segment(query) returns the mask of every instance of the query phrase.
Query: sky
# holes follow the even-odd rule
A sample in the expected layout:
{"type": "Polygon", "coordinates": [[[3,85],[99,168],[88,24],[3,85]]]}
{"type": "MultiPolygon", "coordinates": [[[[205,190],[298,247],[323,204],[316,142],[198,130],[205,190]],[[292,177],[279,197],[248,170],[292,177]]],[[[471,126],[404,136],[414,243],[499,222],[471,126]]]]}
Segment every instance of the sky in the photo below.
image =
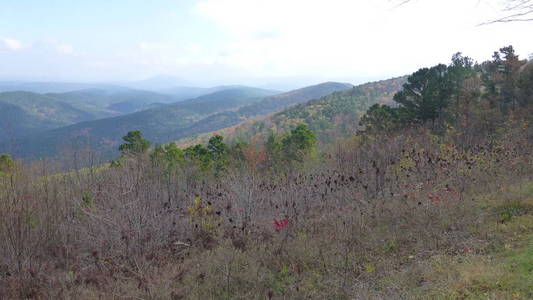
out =
{"type": "Polygon", "coordinates": [[[0,2],[0,80],[15,80],[113,82],[134,81],[158,75],[179,77],[184,85],[205,86],[223,84],[246,84],[260,86],[282,84],[302,85],[324,81],[339,81],[359,83],[409,74],[421,67],[449,62],[453,53],[460,51],[478,61],[489,59],[494,51],[511,43],[523,59],[533,53],[533,22],[502,23],[479,26],[479,24],[502,15],[502,0],[417,0],[398,6],[399,0],[110,0],[75,1],[67,0],[5,0],[0,2]]]}

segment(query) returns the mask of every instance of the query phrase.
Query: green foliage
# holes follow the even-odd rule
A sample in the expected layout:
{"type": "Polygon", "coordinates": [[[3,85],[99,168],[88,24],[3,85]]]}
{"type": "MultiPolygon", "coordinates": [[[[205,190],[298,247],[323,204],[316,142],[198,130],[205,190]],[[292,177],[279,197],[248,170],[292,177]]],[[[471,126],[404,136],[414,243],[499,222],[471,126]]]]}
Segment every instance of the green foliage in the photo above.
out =
{"type": "Polygon", "coordinates": [[[395,94],[394,101],[398,103],[398,107],[372,106],[361,120],[366,133],[389,132],[415,125],[430,123],[435,134],[443,135],[444,131],[461,127],[466,135],[461,138],[467,142],[470,136],[483,130],[487,133],[493,131],[506,120],[502,117],[512,108],[516,108],[518,105],[527,106],[530,102],[532,91],[530,90],[531,76],[527,68],[522,67],[526,61],[520,61],[514,51],[513,46],[502,48],[494,54],[493,61],[483,63],[481,66],[475,65],[471,59],[458,53],[453,56],[451,64],[447,66],[442,64],[429,68],[423,68],[409,76],[402,90],[395,94]],[[486,106],[484,101],[480,101],[481,91],[485,91],[483,98],[489,102],[492,108],[486,106]],[[480,118],[487,118],[491,120],[484,121],[480,118]],[[497,107],[497,112],[491,109],[497,107]]]}
{"type": "Polygon", "coordinates": [[[4,154],[0,154],[0,176],[2,176],[10,173],[14,170],[15,164],[13,160],[10,155],[4,154]]]}
{"type": "Polygon", "coordinates": [[[89,208],[92,207],[93,203],[92,196],[93,195],[89,192],[86,191],[82,193],[82,199],[81,206],[85,208],[89,208]]]}
{"type": "Polygon", "coordinates": [[[397,247],[396,243],[392,240],[389,240],[385,242],[384,247],[384,251],[387,253],[393,252],[397,247]]]}
{"type": "Polygon", "coordinates": [[[316,136],[312,131],[308,129],[307,125],[303,124],[299,124],[296,128],[290,131],[290,134],[283,138],[281,142],[282,146],[282,150],[286,160],[292,161],[303,162],[307,155],[315,149],[316,145],[316,136]]]}
{"type": "Polygon", "coordinates": [[[228,147],[223,141],[223,137],[220,135],[215,135],[209,139],[207,147],[210,152],[211,157],[214,162],[215,174],[219,174],[226,169],[228,161],[227,162],[228,151],[228,147]]]}
{"type": "Polygon", "coordinates": [[[114,168],[118,168],[122,166],[121,165],[120,159],[117,159],[110,161],[110,167],[114,168]]]}
{"type": "Polygon", "coordinates": [[[228,150],[228,146],[223,142],[223,137],[220,135],[215,135],[209,139],[207,147],[209,150],[212,156],[213,160],[218,160],[223,159],[224,156],[227,155],[228,150]]]}
{"type": "Polygon", "coordinates": [[[187,147],[184,151],[185,158],[194,163],[200,166],[202,170],[207,171],[213,169],[216,175],[218,175],[225,170],[228,164],[228,157],[231,149],[223,142],[223,137],[219,135],[215,135],[208,140],[207,147],[201,144],[197,144],[193,146],[187,147]]]}
{"type": "Polygon", "coordinates": [[[121,151],[123,155],[131,154],[133,155],[137,155],[145,153],[149,149],[150,145],[149,141],[143,138],[143,134],[137,130],[129,131],[127,135],[123,137],[123,141],[127,142],[119,146],[119,151],[121,151]]]}
{"type": "MultiPolygon", "coordinates": [[[[528,282],[528,287],[533,288],[533,243],[530,243],[530,246],[522,249],[517,250],[510,254],[508,258],[507,258],[510,263],[510,269],[517,269],[521,278],[524,282],[528,282]]],[[[527,296],[533,296],[533,289],[528,291],[527,296]]]]}
{"type": "Polygon", "coordinates": [[[499,206],[497,209],[500,219],[501,222],[504,223],[509,221],[514,217],[520,216],[526,214],[531,211],[532,212],[533,212],[533,208],[525,204],[520,201],[512,201],[499,206]]]}
{"type": "Polygon", "coordinates": [[[398,109],[393,108],[387,105],[376,104],[371,106],[365,115],[361,118],[360,125],[364,127],[367,132],[390,132],[396,130],[400,124],[399,119],[399,113],[398,109]]]}
{"type": "Polygon", "coordinates": [[[527,104],[527,95],[525,99],[521,97],[520,92],[516,87],[520,87],[520,69],[526,62],[519,59],[511,45],[500,49],[494,53],[492,61],[485,62],[481,67],[483,82],[486,88],[485,99],[489,101],[495,107],[504,112],[506,112],[513,108],[527,104]]]}
{"type": "Polygon", "coordinates": [[[269,168],[273,168],[277,166],[282,162],[283,158],[283,150],[282,145],[279,140],[277,136],[275,134],[271,134],[265,143],[265,148],[268,156],[269,164],[269,168]]]}
{"type": "Polygon", "coordinates": [[[399,111],[400,121],[405,124],[422,123],[435,120],[443,117],[444,110],[448,105],[450,99],[454,91],[454,83],[449,75],[449,71],[446,65],[440,64],[431,68],[422,68],[408,77],[408,82],[403,86],[403,90],[397,93],[394,97],[394,101],[400,104],[399,111]]]}
{"type": "Polygon", "coordinates": [[[273,171],[279,171],[289,166],[294,163],[302,163],[309,155],[315,151],[317,142],[316,135],[308,128],[306,124],[299,124],[296,128],[292,130],[287,134],[281,137],[272,133],[265,143],[265,148],[268,158],[268,167],[273,171]]]}
{"type": "Polygon", "coordinates": [[[154,164],[162,166],[166,166],[168,168],[173,168],[184,163],[185,159],[185,154],[181,149],[177,147],[176,143],[172,142],[163,146],[157,144],[150,156],[151,159],[154,164]]]}
{"type": "Polygon", "coordinates": [[[198,145],[191,146],[184,149],[185,158],[189,160],[191,162],[198,164],[203,170],[207,170],[211,167],[212,157],[208,148],[200,144],[196,144],[198,145]]]}

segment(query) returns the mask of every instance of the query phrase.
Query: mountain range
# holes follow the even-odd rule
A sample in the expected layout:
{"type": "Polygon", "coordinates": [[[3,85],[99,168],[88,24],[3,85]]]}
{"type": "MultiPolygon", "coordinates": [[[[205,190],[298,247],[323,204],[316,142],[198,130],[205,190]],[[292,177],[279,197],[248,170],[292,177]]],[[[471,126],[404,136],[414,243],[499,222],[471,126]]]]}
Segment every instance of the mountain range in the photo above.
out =
{"type": "MultiPolygon", "coordinates": [[[[322,146],[327,145],[336,139],[353,135],[358,127],[359,120],[371,105],[378,103],[393,105],[392,99],[395,93],[402,89],[403,84],[407,81],[405,76],[396,78],[363,84],[345,90],[334,92],[322,97],[294,105],[276,113],[264,114],[249,119],[236,125],[215,131],[184,138],[178,141],[179,146],[188,146],[193,144],[204,143],[215,134],[221,134],[228,142],[247,141],[254,143],[264,142],[272,134],[281,134],[295,128],[298,124],[305,123],[317,136],[322,146]]],[[[282,97],[288,94],[273,97],[282,97]]],[[[246,111],[247,107],[242,109],[246,111]]]]}
{"type": "MultiPolygon", "coordinates": [[[[256,88],[237,86],[231,86],[213,93],[188,100],[110,118],[96,119],[43,131],[27,135],[13,142],[2,144],[4,150],[11,148],[14,155],[25,158],[34,158],[58,155],[66,149],[88,147],[110,156],[116,155],[116,147],[122,142],[121,138],[130,130],[140,130],[150,140],[155,143],[164,143],[196,134],[208,132],[237,124],[252,117],[279,110],[287,106],[321,97],[336,91],[348,89],[353,86],[347,84],[330,82],[308,87],[285,93],[256,88]]],[[[77,99],[77,105],[85,102],[77,99]]]]}
{"type": "Polygon", "coordinates": [[[321,143],[325,144],[337,138],[353,134],[363,113],[374,103],[391,103],[393,95],[402,88],[407,78],[400,77],[356,86],[347,83],[327,82],[286,92],[243,86],[223,86],[208,88],[191,88],[191,94],[201,93],[189,100],[177,95],[186,88],[177,86],[166,88],[166,92],[135,89],[130,87],[102,86],[64,92],[37,93],[24,91],[0,93],[0,152],[8,152],[17,157],[28,159],[56,156],[66,151],[89,148],[109,158],[116,156],[118,145],[122,143],[122,137],[132,130],[140,130],[149,141],[159,144],[175,141],[182,145],[205,142],[212,134],[223,134],[228,141],[246,140],[251,141],[264,141],[269,135],[282,133],[293,128],[298,124],[305,123],[316,133],[321,143]]]}

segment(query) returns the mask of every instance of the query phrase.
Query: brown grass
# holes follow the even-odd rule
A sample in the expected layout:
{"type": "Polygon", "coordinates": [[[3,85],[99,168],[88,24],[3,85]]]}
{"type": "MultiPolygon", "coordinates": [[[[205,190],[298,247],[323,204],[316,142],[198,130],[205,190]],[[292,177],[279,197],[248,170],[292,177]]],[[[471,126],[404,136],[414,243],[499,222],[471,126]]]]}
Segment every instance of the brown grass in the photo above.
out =
{"type": "MultiPolygon", "coordinates": [[[[511,190],[522,182],[530,182],[533,173],[530,132],[511,131],[497,143],[489,140],[467,149],[441,141],[424,131],[407,132],[400,136],[364,140],[357,138],[337,144],[326,154],[285,173],[273,173],[245,164],[237,164],[219,179],[192,166],[166,170],[153,165],[147,157],[125,160],[120,168],[97,166],[73,173],[60,173],[59,166],[45,160],[30,166],[19,166],[17,171],[0,179],[0,298],[13,299],[92,299],[96,298],[159,299],[400,299],[440,297],[460,298],[464,289],[508,275],[501,264],[490,262],[485,255],[507,243],[512,233],[497,228],[531,216],[527,205],[517,209],[508,203],[530,197],[530,190],[519,193],[511,190]],[[485,201],[480,198],[495,192],[510,198],[485,201]],[[289,219],[288,225],[276,231],[273,220],[289,219]],[[446,296],[442,289],[453,291],[446,296]]],[[[490,295],[499,296],[499,290],[490,295]]]]}

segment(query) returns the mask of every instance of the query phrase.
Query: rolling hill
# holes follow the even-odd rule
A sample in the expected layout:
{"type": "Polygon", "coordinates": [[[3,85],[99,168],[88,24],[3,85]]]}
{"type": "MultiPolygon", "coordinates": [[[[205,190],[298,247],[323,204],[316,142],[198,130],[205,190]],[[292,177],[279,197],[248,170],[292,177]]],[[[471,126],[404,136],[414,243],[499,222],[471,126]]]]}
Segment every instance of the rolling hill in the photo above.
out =
{"type": "Polygon", "coordinates": [[[24,91],[0,92],[0,103],[2,107],[0,111],[0,137],[17,139],[26,135],[66,126],[81,122],[112,117],[138,111],[162,106],[181,100],[175,97],[152,92],[122,88],[115,88],[111,89],[87,89],[62,93],[53,93],[41,94],[24,91]]]}
{"type": "Polygon", "coordinates": [[[175,136],[178,138],[188,137],[223,128],[233,126],[251,118],[262,116],[281,110],[286,107],[318,98],[340,91],[350,89],[354,85],[342,83],[327,82],[321,84],[315,85],[276,95],[264,98],[257,102],[242,107],[235,111],[224,111],[210,116],[196,122],[187,128],[182,130],[180,136],[175,136]]]}
{"type": "MultiPolygon", "coordinates": [[[[406,81],[406,77],[400,77],[391,79],[359,85],[350,89],[333,93],[324,97],[295,105],[275,114],[265,115],[250,119],[236,125],[226,121],[227,128],[213,132],[192,136],[178,141],[178,145],[185,146],[206,142],[213,134],[220,134],[230,141],[240,140],[251,141],[264,141],[271,133],[281,133],[293,128],[300,123],[306,123],[317,135],[321,144],[326,144],[338,138],[353,135],[358,125],[359,119],[371,105],[378,103],[383,104],[392,103],[392,99],[395,93],[400,90],[406,81]]],[[[202,123],[208,122],[217,116],[213,116],[199,122],[196,127],[201,128],[202,123]]],[[[246,106],[243,111],[249,111],[246,106]]],[[[197,129],[198,134],[203,130],[197,129]]]]}
{"type": "Polygon", "coordinates": [[[36,133],[84,121],[92,120],[101,117],[105,117],[111,115],[103,111],[95,109],[91,111],[80,109],[66,103],[61,102],[56,99],[49,96],[28,92],[5,92],[0,94],[0,138],[4,139],[8,138],[12,138],[16,139],[29,134],[36,133]]]}
{"type": "MultiPolygon", "coordinates": [[[[130,130],[139,130],[143,132],[146,138],[155,143],[163,143],[183,138],[192,135],[208,132],[237,124],[248,118],[275,111],[287,106],[317,98],[336,91],[348,89],[351,85],[339,83],[325,83],[274,96],[275,91],[241,87],[227,89],[191,100],[121,116],[80,123],[44,132],[37,135],[29,136],[18,143],[13,154],[20,157],[31,158],[57,155],[65,148],[65,144],[87,147],[97,150],[110,156],[116,154],[116,148],[122,142],[121,138],[130,130]]],[[[4,144],[3,149],[14,148],[4,144]]]]}
{"type": "Polygon", "coordinates": [[[281,93],[277,91],[241,86],[234,86],[236,87],[220,88],[219,90],[207,95],[202,96],[181,102],[180,105],[188,109],[196,111],[202,111],[205,113],[212,113],[216,111],[229,109],[262,101],[262,98],[274,95],[281,93]]]}
{"type": "Polygon", "coordinates": [[[112,111],[114,110],[119,114],[123,114],[137,111],[153,107],[153,105],[158,103],[167,104],[195,98],[220,91],[241,88],[245,88],[245,86],[219,86],[207,88],[187,86],[179,85],[185,83],[172,77],[159,76],[140,81],[126,83],[112,84],[64,82],[44,82],[22,81],[0,81],[0,92],[12,92],[23,91],[41,94],[46,94],[52,98],[78,106],[82,109],[91,109],[95,107],[102,108],[108,108],[112,111]]]}
{"type": "Polygon", "coordinates": [[[68,103],[82,109],[104,109],[114,113],[115,115],[131,113],[149,108],[153,103],[170,104],[168,103],[178,102],[183,99],[179,97],[148,91],[125,88],[111,90],[101,89],[87,89],[62,93],[50,93],[46,95],[63,102],[68,103]]]}

